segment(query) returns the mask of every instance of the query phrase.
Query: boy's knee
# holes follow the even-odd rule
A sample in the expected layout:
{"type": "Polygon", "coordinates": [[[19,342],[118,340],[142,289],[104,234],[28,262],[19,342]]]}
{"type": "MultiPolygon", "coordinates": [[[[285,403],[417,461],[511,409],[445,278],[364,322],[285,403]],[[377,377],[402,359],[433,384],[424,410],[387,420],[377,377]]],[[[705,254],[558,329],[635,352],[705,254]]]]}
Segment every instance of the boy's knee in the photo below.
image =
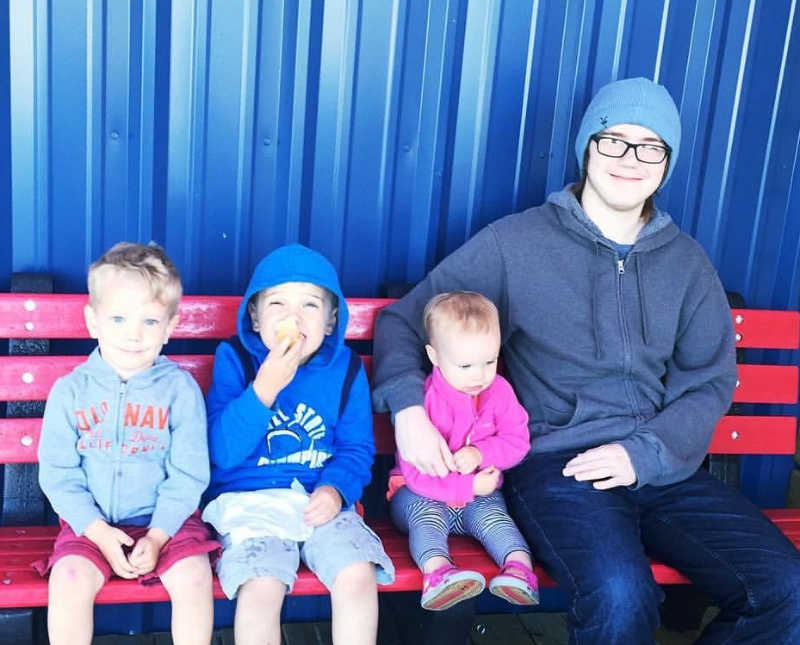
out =
{"type": "Polygon", "coordinates": [[[64,592],[72,596],[84,596],[88,594],[95,595],[103,585],[105,581],[103,574],[93,562],[81,556],[75,555],[69,555],[60,559],[54,564],[50,573],[49,582],[50,594],[64,592]]]}
{"type": "Polygon", "coordinates": [[[276,578],[266,577],[259,577],[248,580],[239,587],[237,594],[237,606],[252,604],[257,606],[266,611],[277,609],[279,612],[286,592],[286,585],[276,578]]]}
{"type": "Polygon", "coordinates": [[[338,594],[355,595],[374,590],[377,591],[377,586],[375,570],[375,566],[369,562],[357,562],[349,565],[340,570],[336,576],[333,584],[332,593],[338,594]]]}
{"type": "Polygon", "coordinates": [[[207,555],[190,556],[177,561],[161,575],[161,581],[172,597],[174,591],[189,592],[203,591],[212,587],[212,573],[207,555]]]}

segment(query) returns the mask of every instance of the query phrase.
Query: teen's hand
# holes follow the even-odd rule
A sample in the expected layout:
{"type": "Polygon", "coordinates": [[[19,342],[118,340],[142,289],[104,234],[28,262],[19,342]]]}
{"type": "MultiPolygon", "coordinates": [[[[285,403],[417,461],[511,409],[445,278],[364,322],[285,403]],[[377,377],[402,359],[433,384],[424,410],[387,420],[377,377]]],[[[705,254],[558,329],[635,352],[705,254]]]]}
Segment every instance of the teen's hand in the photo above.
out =
{"type": "Polygon", "coordinates": [[[266,407],[271,407],[280,391],[289,384],[294,377],[301,359],[304,342],[302,336],[293,342],[289,337],[283,338],[277,346],[270,350],[265,360],[261,365],[255,378],[253,385],[255,393],[266,407]]]}
{"type": "Polygon", "coordinates": [[[457,469],[452,454],[446,442],[439,432],[431,422],[423,406],[412,406],[402,410],[395,415],[395,440],[400,456],[424,474],[444,477],[457,469]]]}
{"type": "Polygon", "coordinates": [[[465,446],[453,453],[453,459],[458,473],[463,474],[468,474],[474,472],[477,467],[481,464],[482,459],[482,455],[479,449],[473,446],[465,446]]]}
{"type": "Polygon", "coordinates": [[[593,488],[601,490],[608,489],[619,486],[628,486],[634,484],[637,478],[628,453],[622,445],[615,443],[611,443],[587,450],[579,454],[568,462],[561,473],[567,477],[573,477],[578,481],[593,481],[593,488]]]}
{"type": "Polygon", "coordinates": [[[111,526],[103,520],[94,520],[86,529],[84,535],[96,545],[108,562],[115,574],[122,578],[131,579],[138,577],[136,571],[127,558],[122,546],[131,547],[135,541],[123,531],[111,526]]]}
{"type": "Polygon", "coordinates": [[[326,523],[331,520],[340,512],[342,505],[342,499],[338,491],[333,487],[329,485],[321,485],[316,488],[310,496],[308,504],[304,512],[304,520],[306,524],[316,527],[326,523]]]}
{"type": "Polygon", "coordinates": [[[489,495],[497,489],[500,475],[500,470],[491,466],[475,474],[473,482],[473,494],[476,496],[484,496],[489,495]]]}
{"type": "Polygon", "coordinates": [[[158,561],[160,551],[169,539],[169,535],[160,529],[156,528],[151,528],[147,534],[138,540],[129,556],[129,563],[135,568],[137,575],[144,575],[154,570],[158,561]]]}

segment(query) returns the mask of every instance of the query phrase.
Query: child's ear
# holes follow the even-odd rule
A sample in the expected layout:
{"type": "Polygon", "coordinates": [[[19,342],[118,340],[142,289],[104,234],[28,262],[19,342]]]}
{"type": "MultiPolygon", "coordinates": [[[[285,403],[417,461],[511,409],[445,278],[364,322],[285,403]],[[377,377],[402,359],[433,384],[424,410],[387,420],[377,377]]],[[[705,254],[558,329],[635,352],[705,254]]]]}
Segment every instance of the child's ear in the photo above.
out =
{"type": "Polygon", "coordinates": [[[254,332],[259,333],[259,330],[257,303],[252,300],[248,303],[247,309],[251,322],[251,326],[254,332]]]}
{"type": "Polygon", "coordinates": [[[166,345],[180,319],[180,315],[177,311],[170,320],[165,331],[165,336],[163,342],[164,345],[166,345]]]}
{"type": "Polygon", "coordinates": [[[337,321],[338,307],[332,307],[330,311],[325,325],[324,334],[328,335],[332,334],[335,328],[337,321]]]}
{"type": "Polygon", "coordinates": [[[97,317],[96,313],[90,304],[86,304],[83,311],[85,323],[91,338],[97,338],[98,334],[97,325],[97,317]]]}
{"type": "Polygon", "coordinates": [[[430,361],[434,366],[438,366],[438,358],[437,353],[434,347],[430,344],[426,344],[425,347],[426,352],[430,361]]]}

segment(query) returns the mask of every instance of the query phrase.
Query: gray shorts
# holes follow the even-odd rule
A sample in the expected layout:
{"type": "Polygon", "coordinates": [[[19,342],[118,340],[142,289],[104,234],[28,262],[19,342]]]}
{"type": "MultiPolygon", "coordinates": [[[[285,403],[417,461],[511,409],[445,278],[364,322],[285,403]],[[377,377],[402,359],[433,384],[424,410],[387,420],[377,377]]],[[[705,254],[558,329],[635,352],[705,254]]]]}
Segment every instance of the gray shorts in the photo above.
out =
{"type": "Polygon", "coordinates": [[[385,552],[378,536],[366,525],[358,514],[350,510],[342,512],[329,522],[316,528],[311,536],[304,543],[272,537],[250,538],[232,546],[226,536],[220,538],[223,545],[223,552],[215,567],[223,590],[228,598],[234,598],[240,586],[251,579],[263,577],[277,578],[287,586],[287,593],[292,590],[300,560],[315,574],[330,591],[339,572],[349,565],[360,562],[372,562],[376,567],[376,577],[378,584],[389,584],[394,581],[395,572],[393,564],[385,552]]]}

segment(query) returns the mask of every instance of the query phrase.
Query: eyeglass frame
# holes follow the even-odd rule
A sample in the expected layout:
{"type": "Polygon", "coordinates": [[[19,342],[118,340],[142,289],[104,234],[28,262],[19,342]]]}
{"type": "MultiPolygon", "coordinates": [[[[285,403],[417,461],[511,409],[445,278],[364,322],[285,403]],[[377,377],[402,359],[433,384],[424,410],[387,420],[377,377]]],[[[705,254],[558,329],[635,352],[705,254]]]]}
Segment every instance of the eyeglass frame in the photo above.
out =
{"type": "Polygon", "coordinates": [[[598,154],[610,158],[623,158],[631,148],[634,150],[634,155],[637,161],[653,165],[662,164],[671,154],[671,147],[665,143],[664,144],[642,143],[631,143],[617,136],[606,135],[601,133],[597,133],[590,136],[590,140],[594,141],[597,148],[598,154]],[[611,155],[603,153],[599,150],[599,139],[611,139],[619,141],[626,145],[624,152],[620,155],[611,155]],[[638,154],[638,148],[642,146],[656,147],[664,149],[664,157],[658,161],[647,161],[640,158],[638,154]]]}

